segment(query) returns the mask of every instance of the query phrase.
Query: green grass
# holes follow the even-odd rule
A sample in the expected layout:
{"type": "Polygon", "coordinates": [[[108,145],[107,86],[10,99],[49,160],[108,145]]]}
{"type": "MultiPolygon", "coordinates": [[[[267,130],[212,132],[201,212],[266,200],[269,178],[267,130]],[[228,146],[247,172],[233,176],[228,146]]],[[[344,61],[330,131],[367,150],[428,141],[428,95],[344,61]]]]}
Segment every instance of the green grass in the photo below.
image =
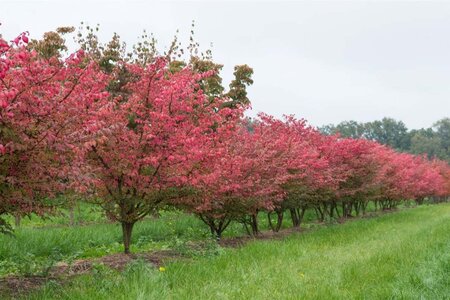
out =
{"type": "MultiPolygon", "coordinates": [[[[70,211],[67,209],[61,208],[51,215],[44,218],[37,216],[33,214],[29,217],[25,217],[21,218],[20,227],[47,228],[47,227],[70,226],[70,211]]],[[[75,206],[73,210],[74,221],[76,225],[86,224],[103,223],[105,222],[105,217],[101,207],[93,204],[79,201],[75,206]]],[[[14,219],[11,215],[4,217],[10,224],[14,224],[14,219]]]]}
{"type": "MultiPolygon", "coordinates": [[[[118,253],[123,251],[121,228],[119,224],[103,223],[72,227],[68,226],[55,226],[47,221],[47,227],[41,227],[23,226],[17,229],[14,236],[0,236],[0,275],[13,274],[22,274],[27,275],[38,274],[57,261],[70,261],[76,259],[98,257],[113,253],[118,253]]],[[[179,239],[190,239],[195,240],[204,238],[207,232],[201,223],[195,217],[177,212],[165,212],[160,218],[153,220],[147,219],[136,224],[133,234],[133,245],[132,250],[136,252],[165,249],[179,239]]]]}
{"type": "MultiPolygon", "coordinates": [[[[56,215],[43,219],[37,216],[23,218],[20,227],[15,229],[14,236],[0,235],[0,277],[7,275],[42,275],[54,264],[61,261],[70,262],[76,259],[100,257],[109,254],[123,252],[122,235],[120,224],[107,222],[100,209],[94,205],[81,203],[75,211],[75,219],[79,225],[70,226],[67,215],[70,213],[66,210],[62,210],[56,215]]],[[[194,216],[178,211],[162,211],[159,218],[153,218],[149,217],[137,223],[133,231],[132,242],[132,252],[152,251],[177,248],[178,251],[189,241],[205,240],[210,238],[210,232],[205,224],[194,216]]],[[[232,223],[224,233],[224,237],[244,235],[245,231],[241,224],[232,223]]],[[[261,229],[266,230],[268,226],[265,214],[260,214],[260,221],[261,229]]],[[[310,210],[305,218],[308,223],[315,219],[314,213],[310,210]]],[[[283,227],[289,227],[290,220],[287,216],[283,227]]],[[[9,221],[13,223],[13,218],[9,216],[9,221]]]]}
{"type": "Polygon", "coordinates": [[[343,224],[320,227],[306,232],[292,235],[280,241],[254,241],[239,249],[226,249],[217,256],[200,258],[190,262],[180,261],[169,263],[163,273],[142,262],[133,263],[122,273],[99,266],[91,274],[80,276],[61,286],[55,282],[50,282],[40,291],[29,296],[29,299],[450,299],[450,203],[408,209],[374,218],[360,219],[343,224]]]}

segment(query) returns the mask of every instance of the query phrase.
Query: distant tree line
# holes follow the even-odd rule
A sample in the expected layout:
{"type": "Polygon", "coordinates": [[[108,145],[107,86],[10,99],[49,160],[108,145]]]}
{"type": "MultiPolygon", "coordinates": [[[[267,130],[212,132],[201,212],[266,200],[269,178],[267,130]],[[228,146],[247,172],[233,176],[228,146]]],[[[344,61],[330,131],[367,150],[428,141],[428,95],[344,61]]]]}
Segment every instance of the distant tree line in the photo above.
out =
{"type": "Polygon", "coordinates": [[[409,130],[403,122],[390,118],[385,118],[371,122],[344,121],[336,125],[331,124],[320,127],[319,130],[323,133],[329,135],[339,133],[342,137],[359,138],[363,138],[369,140],[376,141],[400,151],[416,154],[425,154],[430,158],[438,158],[450,162],[450,118],[444,118],[434,123],[432,127],[428,128],[416,129],[409,130]]]}

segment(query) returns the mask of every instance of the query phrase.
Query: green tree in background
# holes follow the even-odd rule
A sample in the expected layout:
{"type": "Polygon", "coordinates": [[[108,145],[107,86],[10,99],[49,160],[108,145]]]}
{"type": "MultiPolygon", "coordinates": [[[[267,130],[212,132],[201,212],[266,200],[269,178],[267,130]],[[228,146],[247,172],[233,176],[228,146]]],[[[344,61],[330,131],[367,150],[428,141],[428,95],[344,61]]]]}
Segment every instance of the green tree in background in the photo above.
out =
{"type": "Polygon", "coordinates": [[[360,138],[364,136],[365,131],[365,127],[363,123],[359,123],[355,121],[351,120],[352,121],[344,121],[335,126],[335,125],[330,124],[322,127],[319,129],[325,134],[331,135],[339,133],[341,136],[346,137],[355,138],[360,138]]]}
{"type": "Polygon", "coordinates": [[[401,121],[397,121],[391,118],[385,118],[380,121],[375,121],[364,124],[364,133],[363,137],[367,139],[377,141],[383,144],[388,145],[396,149],[404,151],[408,149],[410,144],[409,139],[408,130],[405,124],[401,121]]]}
{"type": "Polygon", "coordinates": [[[434,129],[441,142],[441,147],[444,152],[443,156],[444,155],[446,155],[447,159],[450,159],[450,118],[445,118],[438,121],[433,125],[433,129],[434,129]]]}
{"type": "Polygon", "coordinates": [[[318,128],[322,133],[330,135],[339,134],[344,137],[357,138],[363,138],[376,141],[394,148],[400,151],[416,154],[426,154],[430,159],[435,158],[446,160],[450,162],[450,118],[444,118],[434,123],[432,127],[419,129],[409,130],[403,122],[390,118],[385,117],[381,120],[366,123],[354,121],[344,121],[336,125],[331,124],[318,128]]]}
{"type": "Polygon", "coordinates": [[[411,143],[410,152],[416,154],[422,154],[426,153],[429,158],[437,157],[441,157],[442,152],[440,139],[431,128],[426,129],[412,130],[410,133],[411,139],[411,143]]]}

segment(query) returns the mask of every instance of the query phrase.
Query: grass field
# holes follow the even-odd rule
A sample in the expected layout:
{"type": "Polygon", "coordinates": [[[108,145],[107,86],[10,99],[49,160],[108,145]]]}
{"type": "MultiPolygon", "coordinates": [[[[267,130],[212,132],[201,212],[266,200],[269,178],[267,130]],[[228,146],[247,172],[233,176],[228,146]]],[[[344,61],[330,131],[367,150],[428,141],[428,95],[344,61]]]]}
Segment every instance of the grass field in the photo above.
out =
{"type": "Polygon", "coordinates": [[[125,271],[121,272],[98,265],[89,275],[81,275],[62,284],[51,280],[38,292],[28,295],[28,299],[450,299],[450,203],[435,205],[428,205],[387,214],[372,218],[357,219],[340,225],[323,226],[292,235],[282,240],[254,241],[239,249],[224,248],[218,255],[201,257],[188,261],[177,261],[167,264],[163,272],[143,262],[138,261],[129,265],[125,271]]]}
{"type": "MultiPolygon", "coordinates": [[[[82,204],[80,208],[75,215],[84,225],[69,226],[69,221],[64,211],[59,215],[44,220],[35,216],[22,219],[21,227],[16,229],[14,236],[0,235],[0,277],[8,275],[43,275],[54,264],[61,261],[69,263],[77,259],[94,258],[106,255],[123,252],[122,235],[120,224],[107,222],[99,209],[92,205],[82,204]]],[[[132,252],[145,252],[169,249],[182,250],[184,244],[194,241],[210,239],[209,229],[197,217],[177,211],[163,211],[159,218],[149,218],[137,223],[133,232],[132,252]]],[[[241,236],[245,234],[244,228],[239,224],[234,223],[224,233],[225,237],[241,236]]],[[[267,227],[267,219],[261,214],[260,222],[263,229],[267,227]]],[[[311,221],[315,218],[312,211],[308,213],[307,220],[311,221]]],[[[285,226],[289,226],[290,218],[286,219],[285,226]]],[[[9,222],[13,222],[12,217],[9,222]]]]}

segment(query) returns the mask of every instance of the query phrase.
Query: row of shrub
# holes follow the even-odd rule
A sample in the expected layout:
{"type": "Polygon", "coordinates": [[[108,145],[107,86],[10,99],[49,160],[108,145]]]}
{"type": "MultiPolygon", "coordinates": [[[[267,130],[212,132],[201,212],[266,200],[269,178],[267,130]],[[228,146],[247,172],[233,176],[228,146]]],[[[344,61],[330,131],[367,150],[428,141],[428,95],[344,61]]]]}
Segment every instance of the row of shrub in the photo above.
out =
{"type": "MultiPolygon", "coordinates": [[[[403,199],[411,199],[421,203],[425,198],[446,199],[450,193],[450,168],[446,162],[398,152],[372,141],[323,135],[303,121],[288,115],[282,120],[263,114],[251,121],[243,114],[250,107],[246,89],[251,82],[252,69],[245,65],[236,67],[233,80],[227,92],[221,84],[220,66],[207,57],[200,58],[192,54],[187,61],[179,60],[176,43],[167,54],[161,55],[145,43],[136,48],[134,54],[124,55],[117,35],[106,46],[100,46],[92,32],[80,40],[80,50],[68,56],[61,55],[64,44],[60,34],[67,33],[69,28],[45,35],[43,40],[30,40],[25,32],[11,42],[0,40],[0,215],[10,214],[49,213],[60,206],[69,206],[80,196],[102,207],[108,218],[122,224],[124,251],[129,254],[133,227],[136,222],[164,207],[171,206],[196,214],[219,239],[232,220],[249,225],[249,233],[258,234],[258,214],[263,211],[268,213],[272,230],[279,231],[285,211],[289,211],[294,225],[299,227],[306,209],[313,208],[322,220],[326,217],[347,217],[365,211],[370,200],[383,209],[394,208],[403,199]],[[48,199],[64,199],[60,204],[48,199]]],[[[0,229],[6,233],[12,228],[0,218],[0,229]]]]}

